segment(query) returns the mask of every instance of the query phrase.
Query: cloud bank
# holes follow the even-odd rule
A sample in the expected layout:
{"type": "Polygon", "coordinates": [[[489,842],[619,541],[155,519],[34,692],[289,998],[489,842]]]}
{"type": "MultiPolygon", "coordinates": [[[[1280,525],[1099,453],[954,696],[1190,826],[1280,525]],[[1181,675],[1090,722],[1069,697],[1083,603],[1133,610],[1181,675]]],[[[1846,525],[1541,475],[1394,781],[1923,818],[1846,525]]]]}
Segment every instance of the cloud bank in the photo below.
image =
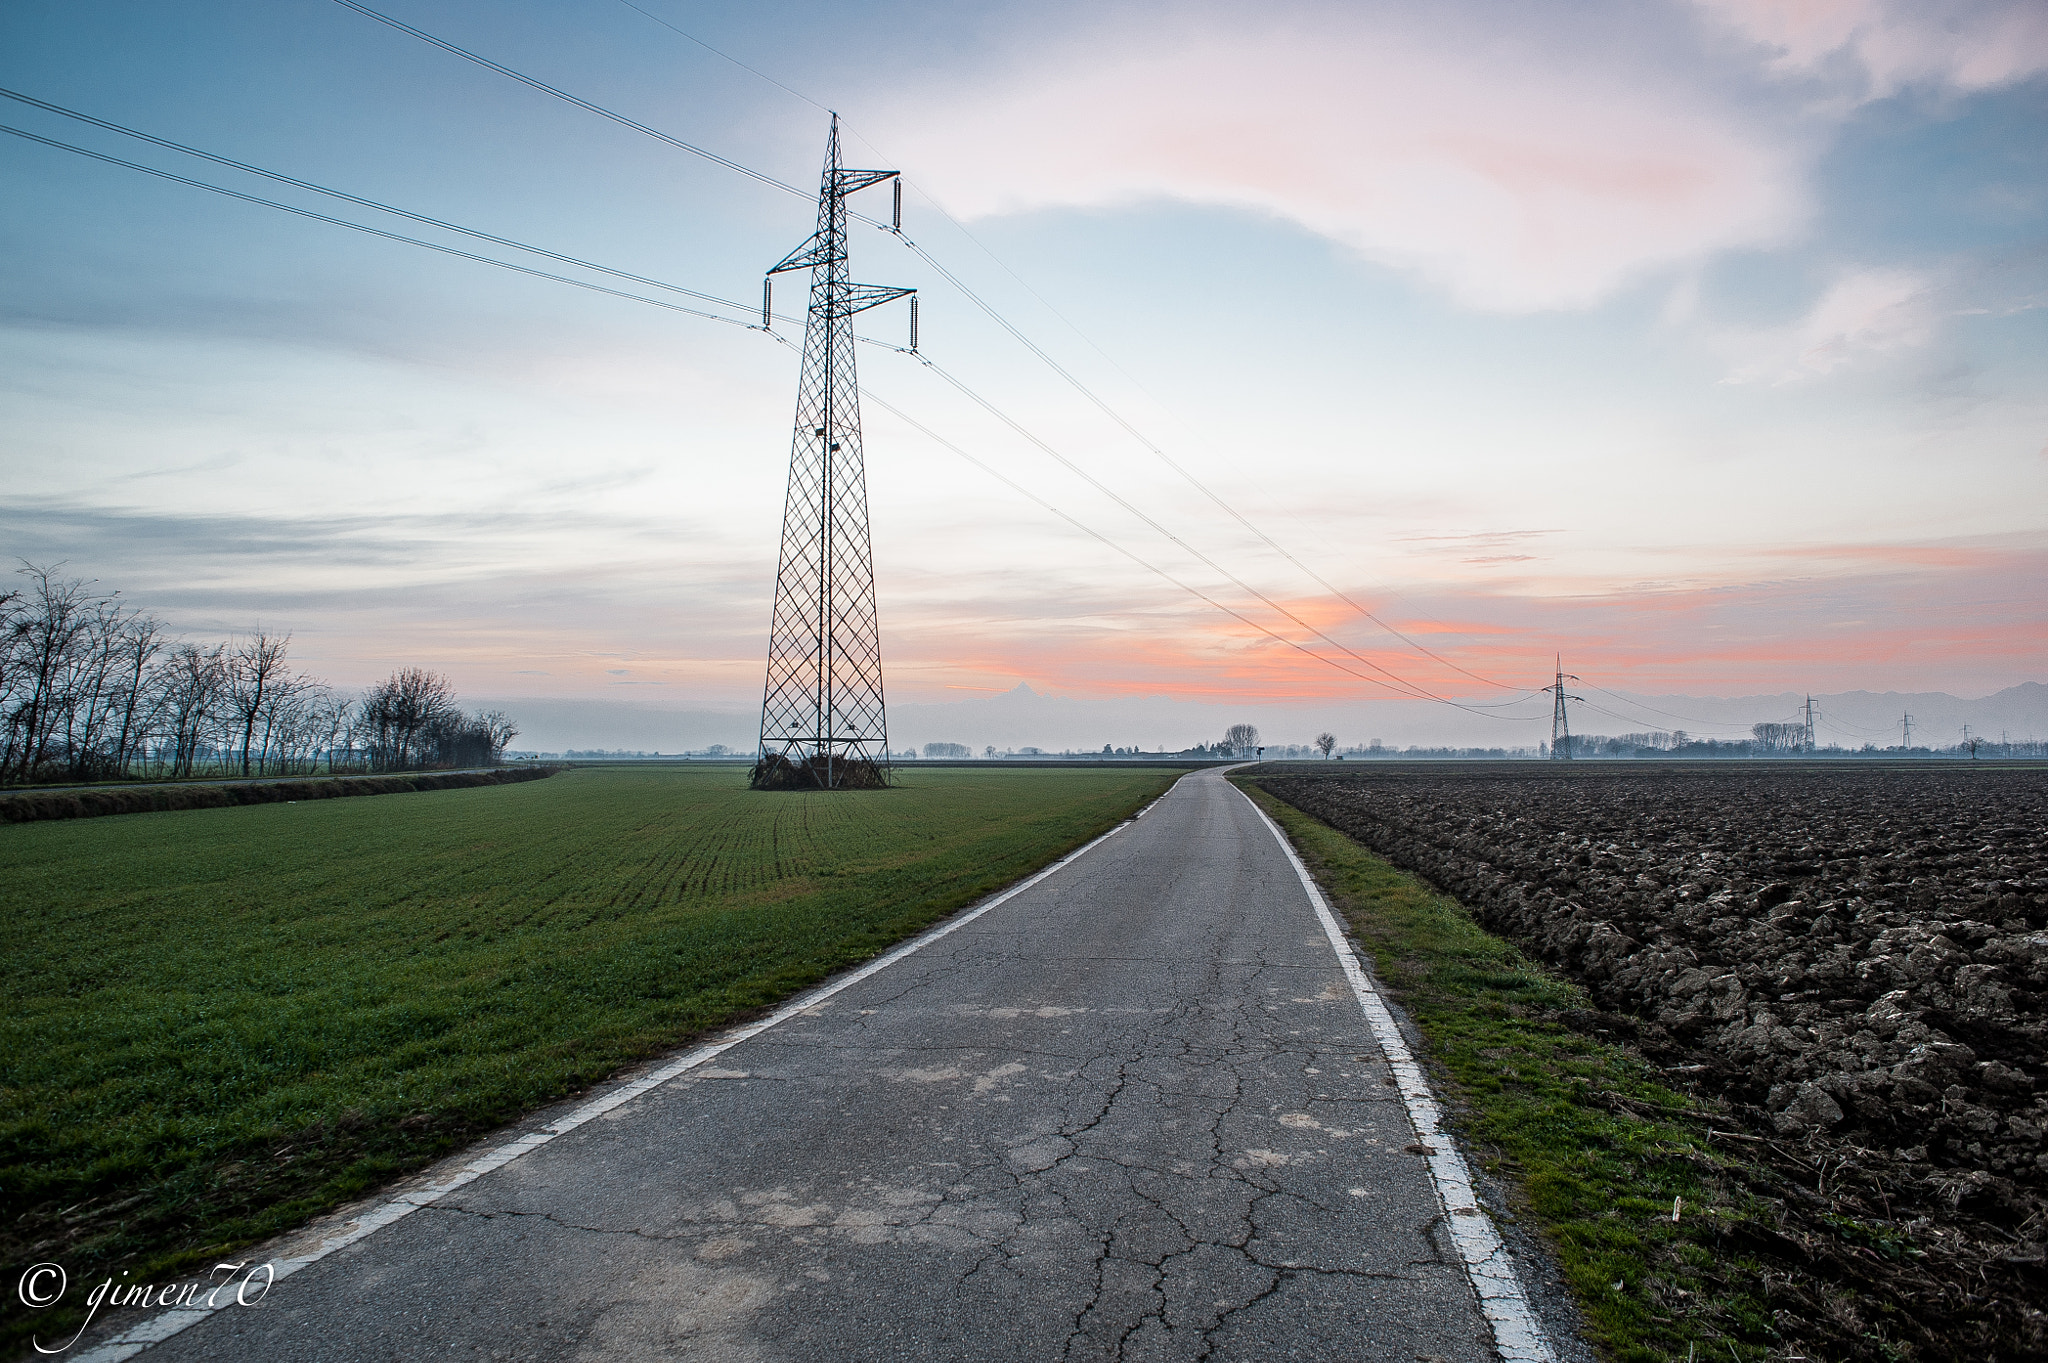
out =
{"type": "Polygon", "coordinates": [[[2000,88],[2048,70],[2048,7],[2035,0],[1724,0],[1696,0],[1707,14],[1769,51],[1768,65],[1779,75],[1827,79],[1852,88],[1855,99],[1882,99],[1914,86],[1963,93],[2000,88]]]}
{"type": "Polygon", "coordinates": [[[1065,47],[1032,53],[1011,77],[965,89],[886,132],[886,144],[955,212],[971,218],[1055,208],[1112,209],[1165,200],[1244,209],[1292,222],[1381,264],[1412,272],[1471,308],[1509,312],[1589,306],[1634,279],[1734,248],[1766,246],[1794,234],[1807,217],[1801,153],[1713,98],[1608,52],[1563,65],[1506,32],[1481,45],[1445,24],[1432,34],[1349,17],[1316,28],[1239,18],[1231,26],[1171,35],[1094,32],[1065,47]]]}

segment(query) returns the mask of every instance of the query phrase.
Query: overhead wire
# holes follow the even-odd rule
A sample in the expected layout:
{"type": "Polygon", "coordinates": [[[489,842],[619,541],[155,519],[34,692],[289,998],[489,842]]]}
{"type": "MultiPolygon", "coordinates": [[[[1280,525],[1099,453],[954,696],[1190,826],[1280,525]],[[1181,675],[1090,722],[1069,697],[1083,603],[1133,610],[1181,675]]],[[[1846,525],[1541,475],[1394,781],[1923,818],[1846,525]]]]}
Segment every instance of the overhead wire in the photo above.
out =
{"type": "MultiPolygon", "coordinates": [[[[1638,724],[1644,722],[1635,717],[1619,713],[1593,702],[1580,699],[1579,704],[1585,708],[1631,724],[1638,724]]],[[[1728,726],[1710,724],[1705,726],[1707,730],[1724,735],[1737,734],[1743,732],[1738,728],[1732,728],[1728,726]]]]}
{"type": "MultiPolygon", "coordinates": [[[[751,311],[747,305],[552,251],[493,234],[480,232],[454,223],[280,173],[132,129],[14,91],[0,91],[11,99],[124,135],[268,179],[453,232],[533,254],[739,311],[751,311]]],[[[558,274],[411,237],[198,180],[109,155],[7,125],[0,125],[0,131],[107,163],[229,197],[363,233],[575,287],[754,330],[765,330],[737,319],[682,306],[558,274]]],[[[1498,706],[1475,707],[1438,696],[1350,649],[1247,583],[1192,546],[1038,438],[973,390],[921,354],[917,357],[949,383],[1122,506],[1172,542],[1299,627],[1387,679],[1367,677],[1332,661],[1339,669],[1386,689],[1418,699],[1426,699],[1480,714],[1516,703],[1511,701],[1498,706]]],[[[555,97],[776,188],[808,198],[806,192],[726,158],[568,93],[356,2],[352,0],[336,0],[345,7],[555,97]]],[[[1021,332],[948,269],[917,244],[904,237],[905,242],[930,265],[1042,361],[1217,504],[1246,526],[1329,590],[1336,591],[1232,507],[1162,451],[1091,390],[1021,332]]],[[[1324,656],[1259,624],[1261,631],[1316,658],[1324,656]]],[[[1249,618],[1195,590],[1196,596],[1250,624],[1249,618]]],[[[1487,680],[1439,657],[1438,661],[1483,681],[1487,680]]],[[[1405,636],[1375,618],[1374,622],[1412,644],[1405,636]]],[[[1149,569],[1184,587],[1168,574],[1147,563],[1149,569]]],[[[1346,597],[1347,604],[1374,618],[1346,597]]],[[[1439,656],[1415,645],[1430,657],[1439,656]]]]}
{"type": "Polygon", "coordinates": [[[1827,716],[1822,716],[1817,722],[1829,728],[1857,737],[1864,738],[1888,737],[1898,725],[1892,724],[1874,730],[1864,729],[1827,716]]]}
{"type": "Polygon", "coordinates": [[[1396,689],[1389,683],[1344,665],[1341,661],[1287,637],[1213,597],[1083,523],[903,412],[900,408],[868,389],[862,395],[918,432],[978,468],[1067,523],[1183,591],[1275,641],[1361,681],[1392,690],[1396,689]]]}
{"type": "Polygon", "coordinates": [[[1416,699],[1424,699],[1496,718],[1511,718],[1438,695],[1362,656],[1226,568],[1056,449],[927,356],[916,356],[924,366],[961,393],[1171,543],[1325,644],[1389,679],[1379,684],[1416,699]]]}
{"type": "MultiPolygon", "coordinates": [[[[522,265],[366,225],[191,178],[58,140],[10,125],[0,124],[0,132],[184,185],[354,231],[590,291],[748,329],[759,329],[758,324],[522,265]]],[[[728,306],[744,311],[747,305],[728,302],[728,306]]]]}
{"type": "Polygon", "coordinates": [[[824,112],[832,112],[827,107],[755,67],[708,43],[630,0],[619,0],[622,4],[695,45],[769,83],[807,104],[824,112]]]}
{"type": "MultiPolygon", "coordinates": [[[[1217,493],[1000,313],[997,309],[897,225],[861,218],[895,237],[1008,334],[1198,492],[1258,538],[1265,545],[1363,617],[1423,655],[1485,685],[1532,694],[1525,689],[1485,677],[1427,648],[1339,589],[1217,493]]],[[[1128,381],[1143,389],[1122,366],[996,254],[919,184],[911,187],[943,218],[1128,381]]],[[[825,105],[629,0],[618,2],[699,47],[744,70],[813,107],[830,112],[825,105]]],[[[846,130],[881,155],[887,156],[850,126],[846,130]]]]}
{"type": "MultiPolygon", "coordinates": [[[[1623,704],[1709,729],[1718,729],[1725,732],[1737,732],[1724,722],[1707,720],[1681,715],[1655,707],[1590,683],[1581,683],[1592,690],[1599,691],[1623,704]]],[[[1613,715],[1633,723],[1646,722],[1636,718],[1623,715],[1613,715]]],[[[1603,709],[1602,713],[1614,714],[1603,709]]]]}
{"type": "MultiPolygon", "coordinates": [[[[994,474],[1008,486],[1182,590],[1281,643],[1380,688],[1415,699],[1426,699],[1480,714],[1516,703],[1479,707],[1435,695],[1349,649],[1229,571],[1102,483],[926,356],[908,351],[952,386],[1179,547],[1305,631],[1383,676],[1368,676],[1275,631],[1179,579],[1000,474],[994,474]]],[[[187,177],[7,125],[0,125],[1,132],[168,181],[369,235],[605,295],[766,333],[786,346],[790,342],[759,325],[389,231],[187,177]]],[[[750,305],[638,275],[325,186],[149,134],[9,90],[0,90],[9,98],[118,133],[245,172],[450,231],[743,312],[751,312],[750,305]]],[[[878,397],[876,401],[919,431],[987,472],[995,471],[878,397]]]]}
{"type": "Polygon", "coordinates": [[[807,199],[814,197],[810,192],[702,147],[693,144],[520,72],[353,0],[334,0],[339,4],[389,27],[613,122],[731,170],[759,183],[807,199]]]}
{"type": "MultiPolygon", "coordinates": [[[[785,347],[794,348],[793,343],[767,327],[623,290],[616,289],[486,256],[309,210],[276,200],[250,194],[124,159],[1,123],[0,131],[56,149],[64,150],[101,162],[248,203],[273,209],[311,220],[349,229],[386,240],[401,243],[618,298],[761,332],[785,347]]],[[[1185,592],[1276,641],[1362,681],[1417,699],[1441,699],[1401,690],[1398,677],[1392,683],[1367,675],[1274,630],[1184,581],[1030,491],[1019,483],[917,421],[892,403],[870,391],[867,397],[921,433],[1061,519],[1185,592]]],[[[515,240],[476,231],[391,206],[359,201],[415,220],[432,223],[477,238],[496,242],[614,274],[621,274],[602,266],[553,253],[515,240]]],[[[166,142],[145,134],[132,134],[211,160],[264,174],[271,174],[200,150],[166,142]]],[[[972,398],[1073,468],[1071,464],[992,405],[978,395],[953,381],[972,398]]],[[[675,289],[694,297],[744,311],[747,305],[649,280],[656,286],[675,289]]],[[[274,179],[312,189],[322,188],[310,182],[280,175],[271,175],[274,179]]],[[[862,337],[867,343],[899,351],[904,348],[862,337]]],[[[1135,511],[1128,502],[1118,499],[1122,505],[1135,511]]],[[[1183,542],[1169,535],[1176,543],[1186,547],[1183,542]]],[[[1374,666],[1369,660],[1359,659],[1368,666],[1374,666]]],[[[938,371],[951,382],[951,376],[938,371]]],[[[1075,468],[1085,478],[1089,476],[1075,468]]],[[[1289,614],[1299,624],[1303,623],[1289,614]]]]}
{"type": "MultiPolygon", "coordinates": [[[[851,216],[891,234],[1027,350],[1198,491],[1293,565],[1366,619],[1426,657],[1484,684],[1511,691],[1520,688],[1488,678],[1434,652],[1377,616],[1305,564],[1172,457],[1025,334],[934,256],[894,225],[854,212],[851,216]]],[[[650,137],[738,172],[762,183],[808,199],[809,192],[537,79],[352,0],[334,2],[462,58],[650,137]]],[[[633,4],[628,6],[712,52],[717,50],[633,4]]],[[[811,103],[816,103],[757,71],[762,78],[811,103]]],[[[719,52],[722,57],[753,72],[746,64],[719,52]]]]}
{"type": "Polygon", "coordinates": [[[1362,616],[1427,657],[1484,684],[1506,690],[1520,689],[1485,677],[1439,655],[1392,626],[1325,579],[1164,450],[980,296],[931,253],[899,230],[893,233],[925,263],[1034,356],[1188,484],[1286,560],[1362,616]]]}
{"type": "MultiPolygon", "coordinates": [[[[1330,583],[1170,456],[1092,390],[1025,337],[990,304],[903,232],[900,226],[853,213],[854,217],[899,239],[979,309],[995,321],[1182,478],[1286,560],[1376,626],[1426,656],[1484,684],[1512,690],[1511,684],[1497,682],[1427,648],[1330,583]]],[[[922,184],[904,176],[905,184],[947,223],[1135,389],[1161,407],[1166,407],[1136,377],[985,243],[922,184]]],[[[820,110],[824,105],[627,0],[620,3],[820,110]]],[[[884,161],[893,160],[852,124],[842,119],[842,130],[865,145],[884,161]]],[[[1519,696],[1501,704],[1510,706],[1540,691],[1522,687],[1519,696]]]]}
{"type": "Polygon", "coordinates": [[[278,172],[112,122],[1,86],[0,96],[118,134],[281,183],[455,233],[689,297],[746,311],[749,305],[453,223],[452,222],[278,172]]]}
{"type": "MultiPolygon", "coordinates": [[[[1142,385],[1122,367],[1114,357],[1095,342],[1013,268],[1005,262],[921,184],[906,180],[907,186],[999,268],[1129,382],[1142,389],[1142,385]]],[[[696,46],[753,75],[819,111],[831,113],[832,109],[797,89],[630,0],[618,2],[696,46]]],[[[843,130],[886,161],[892,159],[850,123],[842,120],[843,130]]],[[[880,227],[879,220],[863,219],[880,227]]]]}

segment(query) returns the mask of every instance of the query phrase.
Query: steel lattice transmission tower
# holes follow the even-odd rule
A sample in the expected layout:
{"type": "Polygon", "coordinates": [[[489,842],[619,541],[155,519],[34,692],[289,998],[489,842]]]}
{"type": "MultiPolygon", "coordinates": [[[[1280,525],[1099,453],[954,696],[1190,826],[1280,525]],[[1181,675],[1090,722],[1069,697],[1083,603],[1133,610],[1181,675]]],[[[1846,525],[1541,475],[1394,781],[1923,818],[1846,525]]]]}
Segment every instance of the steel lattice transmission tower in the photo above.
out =
{"type": "Polygon", "coordinates": [[[1559,654],[1555,684],[1542,690],[1555,693],[1551,755],[1552,760],[1572,760],[1572,742],[1568,723],[1566,701],[1582,701],[1583,697],[1567,694],[1566,681],[1576,682],[1580,680],[1576,675],[1563,673],[1559,654]]]}
{"type": "MultiPolygon", "coordinates": [[[[816,232],[771,270],[764,282],[764,326],[772,325],[772,278],[779,273],[809,268],[811,276],[757,757],[752,779],[755,788],[872,788],[888,783],[888,744],[852,317],[868,308],[913,294],[914,290],[849,282],[847,270],[847,196],[898,175],[895,171],[849,169],[842,166],[838,119],[834,114],[821,182],[816,232]]],[[[912,349],[916,345],[913,296],[912,349]]]]}

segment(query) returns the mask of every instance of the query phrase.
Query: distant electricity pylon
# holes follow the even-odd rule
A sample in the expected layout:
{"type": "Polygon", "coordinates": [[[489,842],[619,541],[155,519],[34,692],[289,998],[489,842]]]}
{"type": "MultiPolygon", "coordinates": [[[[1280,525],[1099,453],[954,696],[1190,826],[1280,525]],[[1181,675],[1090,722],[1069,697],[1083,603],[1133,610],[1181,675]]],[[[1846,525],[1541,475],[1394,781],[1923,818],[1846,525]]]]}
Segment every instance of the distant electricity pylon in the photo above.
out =
{"type": "Polygon", "coordinates": [[[1809,693],[1805,698],[1802,740],[1803,751],[1811,755],[1816,749],[1816,734],[1815,729],[1816,707],[1812,697],[1809,693]]]}
{"type": "Polygon", "coordinates": [[[1910,713],[1903,713],[1902,718],[1902,747],[1910,749],[1913,719],[1910,713]]]}
{"type": "Polygon", "coordinates": [[[1551,756],[1553,760],[1571,760],[1571,742],[1566,705],[1567,700],[1584,702],[1582,697],[1568,694],[1564,685],[1568,680],[1575,682],[1581,680],[1577,676],[1562,673],[1561,654],[1557,658],[1556,684],[1542,689],[1555,694],[1553,717],[1553,735],[1551,745],[1551,756]]]}
{"type": "MultiPolygon", "coordinates": [[[[859,311],[912,295],[912,349],[916,346],[914,290],[854,283],[847,278],[847,195],[897,176],[895,171],[843,168],[837,116],[833,116],[821,182],[816,230],[805,243],[768,271],[763,290],[763,326],[772,326],[772,279],[776,274],[808,268],[811,281],[770,638],[758,754],[751,782],[757,788],[875,788],[888,783],[888,743],[852,320],[859,311]]],[[[899,180],[894,213],[900,227],[899,180]]]]}

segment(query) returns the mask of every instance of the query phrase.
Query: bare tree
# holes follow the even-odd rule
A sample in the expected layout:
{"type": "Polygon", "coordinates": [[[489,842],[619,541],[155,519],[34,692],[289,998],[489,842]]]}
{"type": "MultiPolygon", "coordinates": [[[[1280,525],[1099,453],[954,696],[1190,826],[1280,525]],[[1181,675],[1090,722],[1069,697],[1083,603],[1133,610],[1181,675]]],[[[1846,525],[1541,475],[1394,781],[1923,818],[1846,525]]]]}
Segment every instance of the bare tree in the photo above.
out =
{"type": "Polygon", "coordinates": [[[20,731],[18,722],[30,678],[26,648],[32,629],[25,592],[18,590],[0,591],[0,783],[4,783],[13,769],[20,731]]]}
{"type": "Polygon", "coordinates": [[[1804,745],[1805,727],[1796,723],[1767,723],[1754,725],[1752,729],[1753,739],[1763,752],[1785,752],[1796,751],[1804,745]]]}
{"type": "Polygon", "coordinates": [[[128,724],[137,701],[130,683],[140,684],[139,673],[129,666],[134,631],[143,617],[121,609],[114,594],[96,599],[87,614],[79,647],[73,651],[63,692],[67,700],[63,740],[63,753],[75,780],[120,775],[125,767],[125,741],[128,724]]]}
{"type": "Polygon", "coordinates": [[[162,703],[162,695],[150,682],[153,664],[166,645],[163,623],[149,616],[138,614],[130,618],[125,629],[121,656],[123,705],[119,729],[114,740],[113,765],[116,773],[125,772],[156,722],[162,703]]]}
{"type": "Polygon", "coordinates": [[[205,650],[191,643],[180,643],[172,651],[155,678],[172,747],[171,776],[191,776],[199,754],[208,744],[223,704],[227,666],[224,644],[205,650]]]}
{"type": "Polygon", "coordinates": [[[503,712],[461,713],[448,678],[422,668],[403,668],[359,700],[345,698],[289,665],[290,636],[259,631],[247,639],[212,645],[173,640],[162,622],[121,605],[117,593],[98,592],[87,579],[60,577],[61,565],[22,565],[23,587],[0,590],[0,783],[41,779],[61,768],[80,780],[125,775],[138,765],[181,779],[207,769],[289,773],[315,769],[324,754],[331,774],[340,754],[352,761],[360,750],[371,767],[403,769],[427,765],[496,764],[519,729],[503,712]]]}
{"type": "Polygon", "coordinates": [[[357,708],[356,704],[323,685],[311,689],[308,694],[305,730],[309,738],[311,755],[316,762],[324,754],[329,774],[335,772],[335,753],[338,746],[353,750],[353,732],[357,708]]]}
{"type": "Polygon", "coordinates": [[[1332,733],[1326,731],[1317,735],[1314,741],[1314,745],[1322,754],[1325,760],[1329,760],[1337,741],[1332,733]]]}
{"type": "Polygon", "coordinates": [[[227,695],[232,712],[240,724],[241,775],[249,776],[251,768],[251,752],[256,725],[273,693],[285,684],[290,674],[287,659],[290,636],[276,637],[259,630],[252,638],[236,645],[228,656],[227,695]]]}
{"type": "Polygon", "coordinates": [[[359,718],[368,738],[373,763],[380,768],[404,770],[425,763],[431,732],[456,714],[452,687],[443,675],[419,668],[407,668],[396,672],[363,698],[359,718]]]}
{"type": "MultiPolygon", "coordinates": [[[[24,608],[17,616],[10,641],[22,674],[19,699],[8,717],[7,753],[18,779],[28,781],[47,758],[58,726],[71,718],[67,684],[78,653],[86,644],[99,602],[84,579],[59,579],[54,575],[62,565],[26,565],[18,571],[29,581],[24,608]]],[[[8,769],[0,766],[0,778],[8,769]]]]}
{"type": "Polygon", "coordinates": [[[165,642],[161,622],[121,607],[117,595],[95,592],[85,579],[59,579],[56,567],[25,566],[19,572],[31,581],[27,590],[0,592],[0,780],[32,780],[44,769],[60,764],[77,780],[122,775],[145,745],[156,713],[155,664],[165,642]]]}
{"type": "Polygon", "coordinates": [[[415,749],[415,765],[445,768],[472,767],[497,764],[504,744],[518,730],[500,712],[478,713],[466,717],[450,705],[429,723],[415,749]]]}
{"type": "Polygon", "coordinates": [[[1260,734],[1256,726],[1246,723],[1239,723],[1228,727],[1222,744],[1236,755],[1243,756],[1251,754],[1259,745],[1260,734]]]}
{"type": "Polygon", "coordinates": [[[282,774],[290,774],[312,743],[310,731],[312,706],[320,687],[312,678],[287,672],[272,685],[260,716],[263,731],[259,754],[259,769],[273,769],[282,774]]]}
{"type": "Polygon", "coordinates": [[[0,590],[0,715],[12,715],[13,701],[25,673],[18,663],[18,641],[26,637],[28,626],[25,595],[21,590],[0,590]]]}
{"type": "Polygon", "coordinates": [[[499,761],[508,745],[520,733],[515,723],[501,711],[480,712],[479,718],[489,734],[492,763],[499,761]]]}

